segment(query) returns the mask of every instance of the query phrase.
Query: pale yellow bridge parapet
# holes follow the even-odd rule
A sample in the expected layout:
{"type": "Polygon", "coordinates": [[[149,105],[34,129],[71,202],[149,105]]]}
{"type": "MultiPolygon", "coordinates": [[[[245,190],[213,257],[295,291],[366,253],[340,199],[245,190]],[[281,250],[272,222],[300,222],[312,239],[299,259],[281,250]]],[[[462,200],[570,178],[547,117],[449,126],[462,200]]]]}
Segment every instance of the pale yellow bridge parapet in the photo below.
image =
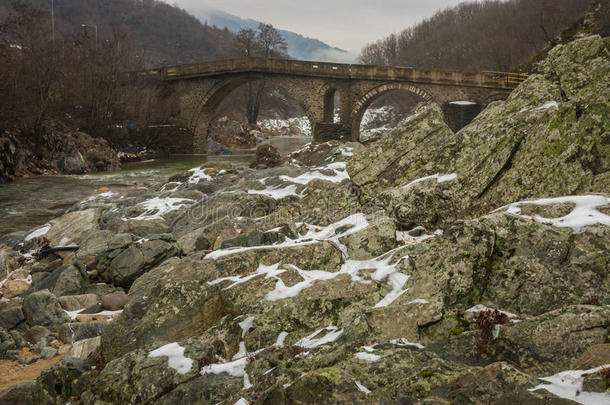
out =
{"type": "Polygon", "coordinates": [[[253,58],[231,59],[189,64],[164,67],[159,70],[166,80],[180,80],[203,77],[242,73],[262,73],[320,77],[351,80],[381,80],[405,82],[505,89],[512,89],[527,78],[527,75],[504,72],[468,72],[379,65],[366,65],[333,63],[285,59],[263,58],[253,58]]]}

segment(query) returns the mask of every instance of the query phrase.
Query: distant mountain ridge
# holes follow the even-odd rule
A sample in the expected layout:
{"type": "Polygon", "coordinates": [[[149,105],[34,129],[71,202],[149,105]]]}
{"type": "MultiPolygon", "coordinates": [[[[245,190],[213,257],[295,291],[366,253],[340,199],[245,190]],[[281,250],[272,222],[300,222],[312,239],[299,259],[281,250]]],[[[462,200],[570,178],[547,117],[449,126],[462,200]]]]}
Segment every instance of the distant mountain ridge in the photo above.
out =
{"type": "MultiPolygon", "coordinates": [[[[333,47],[317,39],[311,38],[286,30],[278,30],[288,45],[288,52],[290,56],[296,59],[335,62],[353,62],[356,57],[349,52],[339,48],[333,47]]],[[[209,8],[200,8],[187,11],[197,17],[201,22],[221,28],[225,28],[234,33],[242,29],[256,29],[260,22],[252,19],[245,19],[217,9],[209,8]]]]}

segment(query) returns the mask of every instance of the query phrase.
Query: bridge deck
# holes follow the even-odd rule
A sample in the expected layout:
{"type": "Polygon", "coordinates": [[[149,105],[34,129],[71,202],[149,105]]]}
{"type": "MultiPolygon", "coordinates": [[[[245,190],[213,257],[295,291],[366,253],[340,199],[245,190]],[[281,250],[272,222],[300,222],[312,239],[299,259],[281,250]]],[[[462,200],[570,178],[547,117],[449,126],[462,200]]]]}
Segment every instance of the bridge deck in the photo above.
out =
{"type": "Polygon", "coordinates": [[[344,64],[296,60],[252,57],[254,58],[230,59],[165,67],[160,70],[165,80],[177,80],[243,73],[257,73],[286,74],[298,76],[309,76],[342,79],[347,80],[378,80],[465,86],[508,89],[514,88],[528,76],[519,74],[500,72],[483,72],[477,73],[456,71],[373,65],[344,64]]]}

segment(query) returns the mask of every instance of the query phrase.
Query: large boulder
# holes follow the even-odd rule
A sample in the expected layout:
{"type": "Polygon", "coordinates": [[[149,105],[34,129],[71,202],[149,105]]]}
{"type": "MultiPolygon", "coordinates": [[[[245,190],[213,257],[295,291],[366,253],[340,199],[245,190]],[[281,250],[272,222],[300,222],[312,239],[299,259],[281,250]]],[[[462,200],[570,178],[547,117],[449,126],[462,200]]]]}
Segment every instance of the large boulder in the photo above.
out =
{"type": "Polygon", "coordinates": [[[47,276],[43,278],[39,281],[34,283],[26,293],[26,294],[30,294],[35,291],[48,290],[57,296],[72,295],[76,295],[84,293],[89,282],[89,276],[79,263],[71,264],[62,265],[47,276]]]}
{"type": "Polygon", "coordinates": [[[607,192],[610,188],[610,124],[606,118],[610,113],[608,76],[609,54],[603,38],[595,36],[581,39],[553,50],[541,68],[542,74],[533,75],[515,90],[506,101],[494,102],[457,135],[460,146],[457,158],[457,172],[465,199],[475,212],[484,212],[512,202],[537,197],[547,197],[578,194],[585,192],[607,192]]]}
{"type": "Polygon", "coordinates": [[[46,290],[32,293],[25,298],[23,308],[27,322],[31,325],[50,326],[56,326],[62,323],[69,322],[70,318],[66,312],[62,309],[55,295],[46,290]]]}
{"type": "Polygon", "coordinates": [[[6,302],[0,303],[0,328],[3,328],[9,330],[15,327],[25,320],[25,317],[22,308],[22,304],[19,302],[10,301],[6,302]]]}
{"type": "Polygon", "coordinates": [[[213,279],[218,275],[212,263],[173,258],[137,279],[129,291],[129,300],[119,318],[110,323],[102,332],[102,345],[104,357],[110,359],[135,348],[161,341],[176,341],[207,330],[226,314],[226,309],[217,286],[208,285],[202,280],[213,279]]]}
{"type": "Polygon", "coordinates": [[[420,104],[412,115],[367,148],[355,153],[354,158],[347,164],[347,170],[353,182],[362,186],[369,185],[374,188],[385,188],[407,184],[419,178],[439,173],[444,174],[453,173],[456,148],[456,138],[454,134],[445,122],[441,107],[435,104],[420,104]]]}
{"type": "Polygon", "coordinates": [[[45,236],[49,243],[52,247],[62,244],[80,244],[89,233],[96,231],[100,229],[100,220],[102,209],[91,208],[86,210],[70,212],[61,217],[49,230],[45,236]]]}
{"type": "Polygon", "coordinates": [[[136,279],[147,271],[170,257],[176,256],[181,253],[179,246],[173,242],[170,235],[161,235],[150,240],[146,240],[139,244],[134,244],[124,250],[112,260],[107,270],[102,273],[102,277],[108,281],[120,286],[129,287],[136,279]]]}

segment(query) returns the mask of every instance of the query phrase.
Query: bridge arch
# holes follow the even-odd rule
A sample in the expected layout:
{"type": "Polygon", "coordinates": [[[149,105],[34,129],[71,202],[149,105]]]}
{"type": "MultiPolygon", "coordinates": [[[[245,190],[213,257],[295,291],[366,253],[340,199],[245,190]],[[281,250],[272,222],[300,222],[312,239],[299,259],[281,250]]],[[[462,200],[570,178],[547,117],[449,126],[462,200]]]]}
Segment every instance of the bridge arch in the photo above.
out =
{"type": "Polygon", "coordinates": [[[489,96],[482,101],[481,105],[484,109],[488,104],[495,101],[506,100],[508,96],[508,95],[505,91],[504,93],[497,93],[489,95],[489,96]]]}
{"type": "Polygon", "coordinates": [[[351,112],[352,122],[351,134],[352,140],[357,141],[360,139],[360,125],[365,112],[372,103],[382,95],[395,90],[403,90],[414,94],[422,98],[427,103],[434,102],[434,99],[426,92],[417,87],[407,83],[391,82],[393,83],[385,83],[370,90],[359,99],[354,105],[351,112]]]}
{"type": "MultiPolygon", "coordinates": [[[[223,100],[240,87],[251,82],[268,78],[267,76],[259,74],[248,74],[236,77],[233,77],[218,81],[203,92],[198,93],[198,107],[193,113],[194,115],[191,120],[194,139],[194,148],[198,151],[205,151],[211,123],[217,114],[217,111],[223,100]]],[[[273,78],[273,85],[282,88],[292,99],[296,101],[304,112],[310,123],[312,128],[316,118],[308,108],[299,91],[294,89],[292,83],[283,81],[281,78],[273,78]]]]}

